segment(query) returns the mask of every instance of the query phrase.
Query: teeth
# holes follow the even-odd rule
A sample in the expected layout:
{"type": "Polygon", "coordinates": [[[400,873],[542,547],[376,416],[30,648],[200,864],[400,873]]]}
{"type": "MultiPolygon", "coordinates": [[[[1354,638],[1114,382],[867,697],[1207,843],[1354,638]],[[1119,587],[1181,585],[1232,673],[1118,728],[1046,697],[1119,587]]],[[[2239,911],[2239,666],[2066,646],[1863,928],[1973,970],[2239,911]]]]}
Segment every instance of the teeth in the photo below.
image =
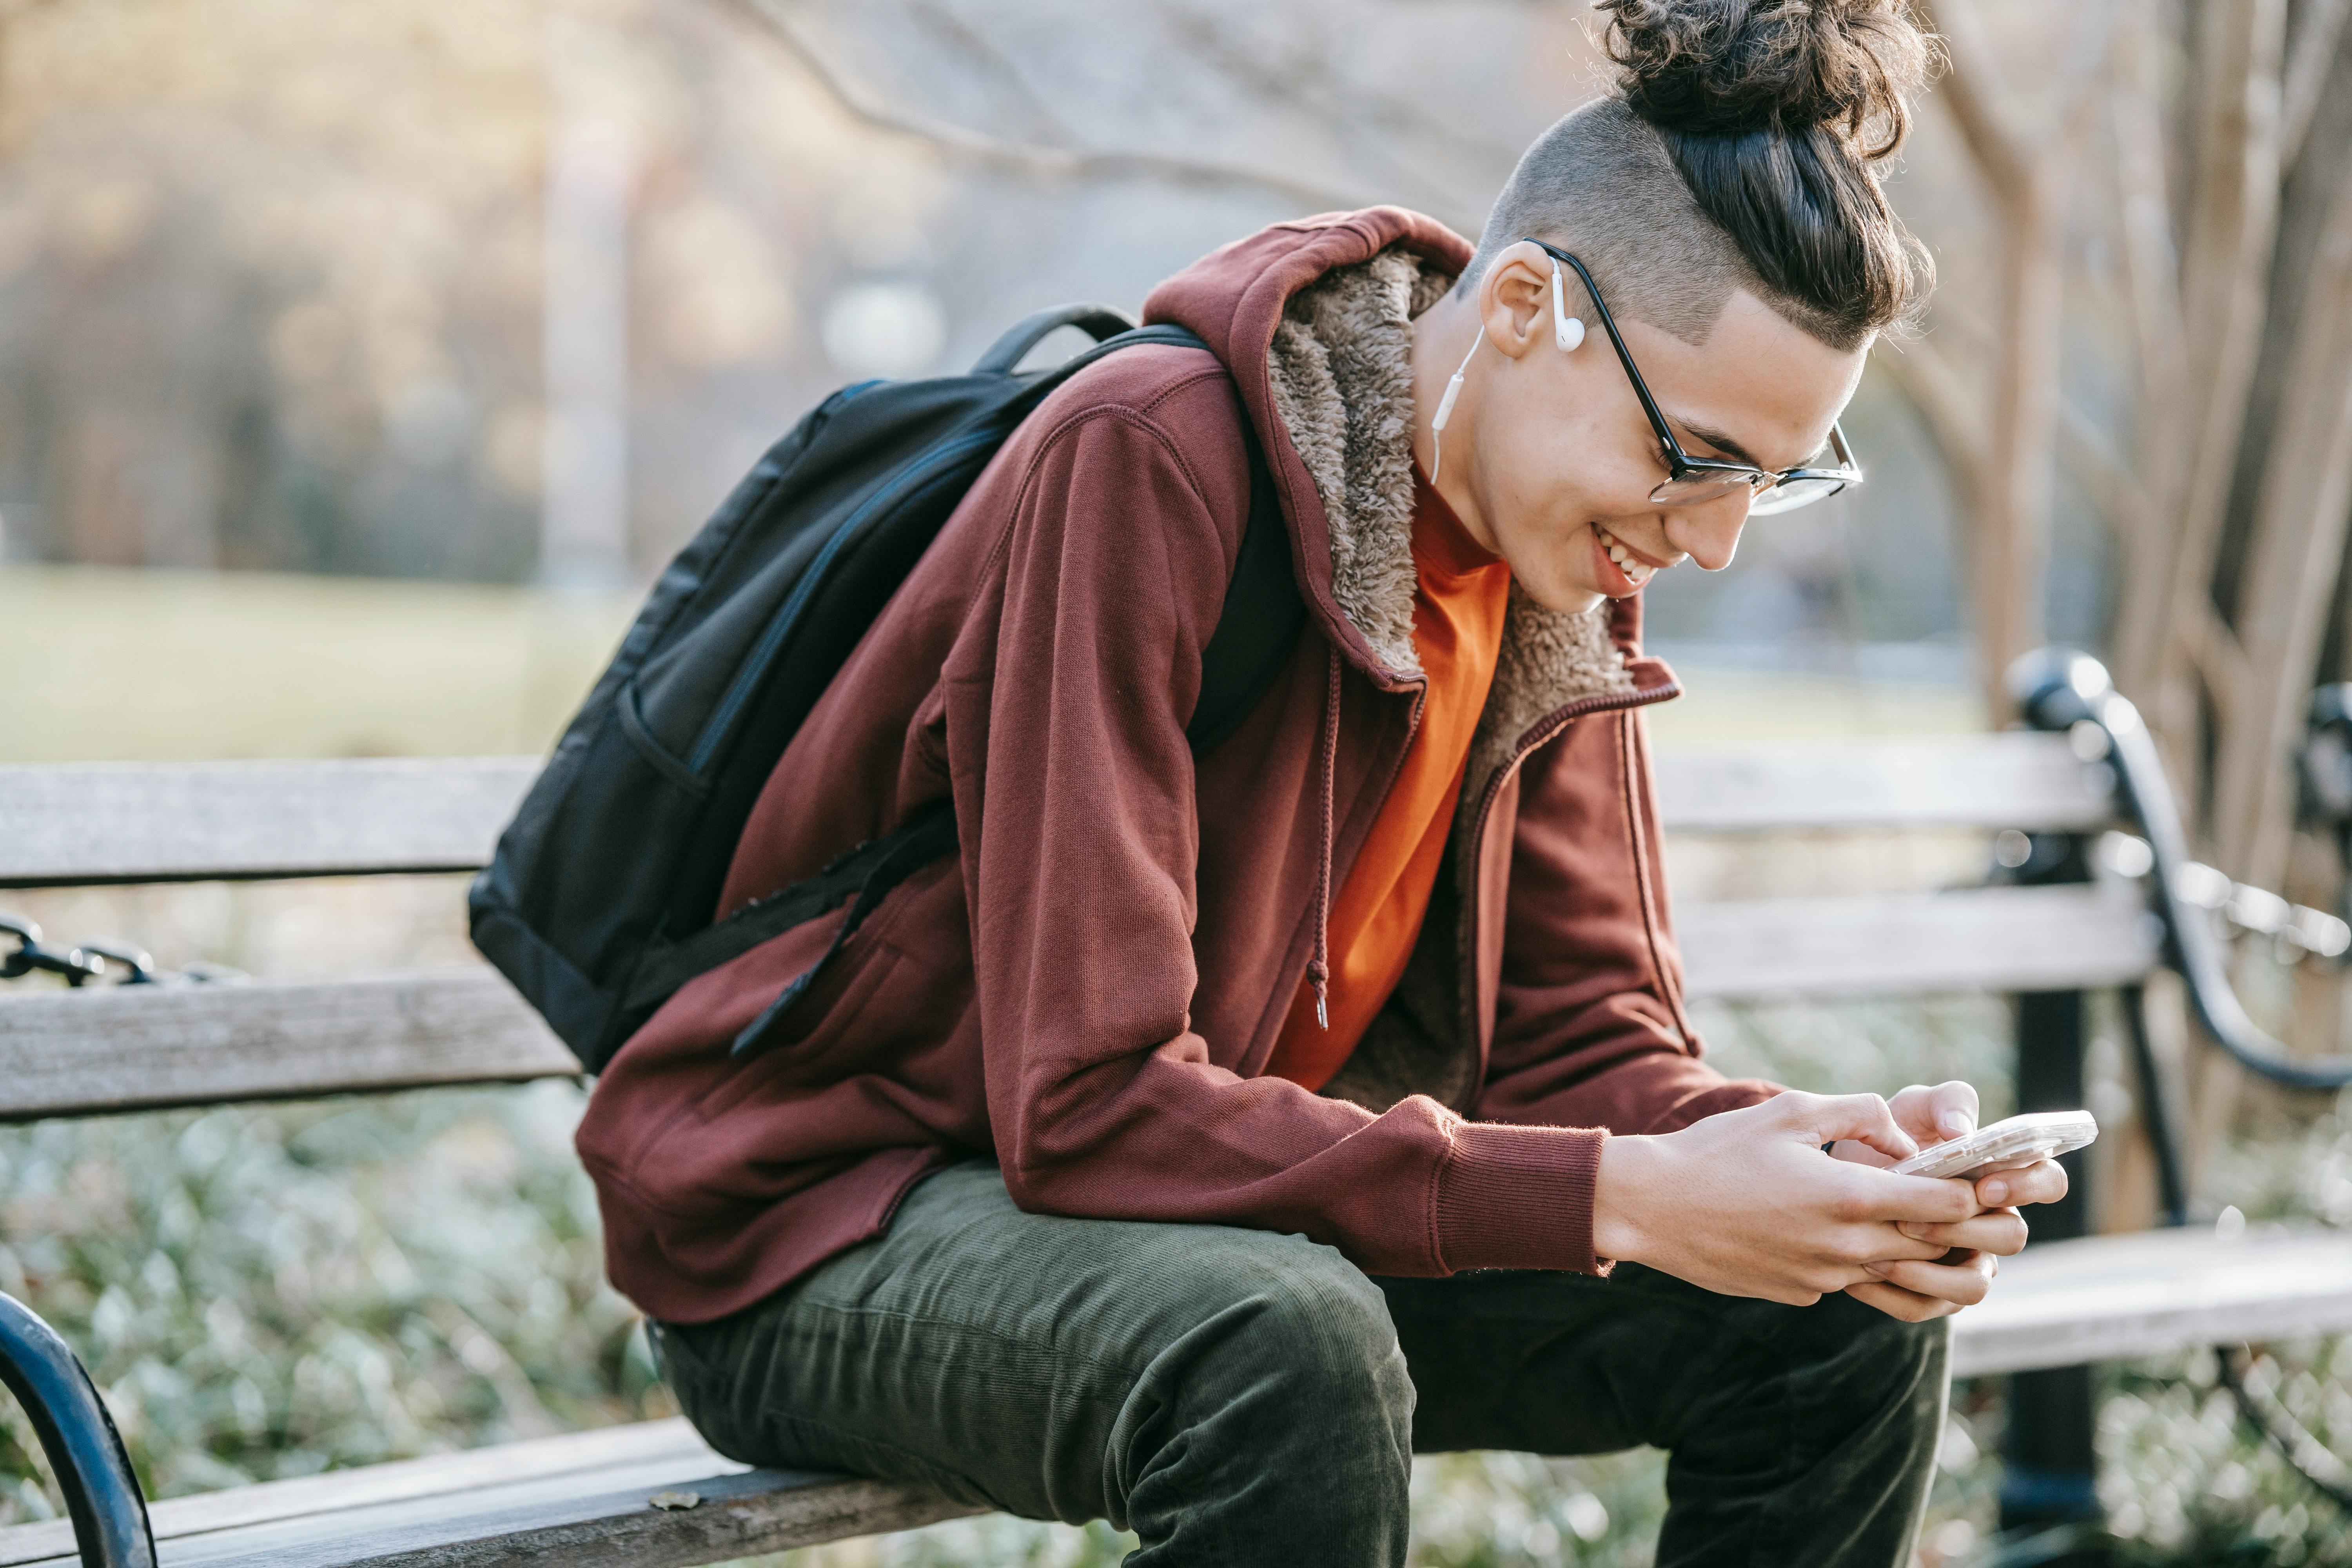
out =
{"type": "Polygon", "coordinates": [[[1596,523],[1592,525],[1596,535],[1612,561],[1634,586],[1641,587],[1655,573],[1655,568],[1636,560],[1627,547],[1606,530],[1596,523]]]}

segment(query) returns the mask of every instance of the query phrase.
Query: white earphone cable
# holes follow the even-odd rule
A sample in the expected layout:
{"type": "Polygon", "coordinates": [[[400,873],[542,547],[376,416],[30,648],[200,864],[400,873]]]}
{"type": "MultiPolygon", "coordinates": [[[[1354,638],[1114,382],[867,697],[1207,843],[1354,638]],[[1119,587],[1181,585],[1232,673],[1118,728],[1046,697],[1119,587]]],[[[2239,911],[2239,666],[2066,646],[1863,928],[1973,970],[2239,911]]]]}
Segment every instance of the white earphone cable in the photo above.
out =
{"type": "Polygon", "coordinates": [[[1433,486],[1442,469],[1443,453],[1442,435],[1459,395],[1466,370],[1479,345],[1485,339],[1485,329],[1482,321],[1477,334],[1456,371],[1450,379],[1432,422],[1434,452],[1430,479],[1433,486]]]}

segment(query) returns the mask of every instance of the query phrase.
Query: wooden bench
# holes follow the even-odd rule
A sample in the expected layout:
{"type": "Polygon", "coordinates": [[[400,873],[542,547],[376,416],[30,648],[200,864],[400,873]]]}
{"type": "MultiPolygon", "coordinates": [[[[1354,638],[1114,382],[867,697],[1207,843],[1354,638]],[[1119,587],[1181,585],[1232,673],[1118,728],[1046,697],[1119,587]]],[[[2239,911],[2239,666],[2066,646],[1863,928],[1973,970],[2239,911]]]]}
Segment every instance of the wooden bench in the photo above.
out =
{"type": "MultiPolygon", "coordinates": [[[[79,1521],[87,1562],[190,1564],[698,1563],[919,1524],[972,1510],[917,1488],[740,1467],[711,1452],[682,1421],[659,1421],[166,1500],[149,1510],[157,1557],[100,1542],[110,1478],[100,1438],[66,1432],[50,1447],[79,1518],[0,1531],[0,1568],[72,1562],[79,1521]]],[[[576,1062],[490,970],[477,966],[336,979],[119,986],[0,995],[0,1119],[19,1120],[576,1075],[576,1062]]],[[[0,888],[461,871],[479,866],[538,764],[527,759],[0,767],[0,888]]],[[[1676,911],[1694,997],[1724,999],[1974,991],[2062,994],[2137,984],[2166,956],[2166,921],[2137,882],[2106,873],[2082,883],[1681,905],[1676,911]]],[[[2205,1343],[2352,1330],[2352,1248],[2336,1234],[2286,1229],[2221,1240],[2209,1229],[2039,1244],[2007,1266],[1993,1299],[1954,1321],[1957,1375],[2051,1367],[2205,1343]]],[[[1670,755],[1659,763],[1661,804],[1669,833],[1729,836],[1958,828],[2079,837],[2106,831],[2117,818],[2116,773],[2063,733],[2018,733],[1825,751],[1670,755]]]]}

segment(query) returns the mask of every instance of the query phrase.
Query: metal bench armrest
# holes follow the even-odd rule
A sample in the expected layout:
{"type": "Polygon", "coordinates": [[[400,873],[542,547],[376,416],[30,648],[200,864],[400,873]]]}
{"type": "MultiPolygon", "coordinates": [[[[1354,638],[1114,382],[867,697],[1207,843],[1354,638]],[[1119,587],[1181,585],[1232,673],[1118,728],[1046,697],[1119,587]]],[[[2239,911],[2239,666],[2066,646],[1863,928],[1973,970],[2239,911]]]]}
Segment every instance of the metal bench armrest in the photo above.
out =
{"type": "Polygon", "coordinates": [[[2295,1057],[2248,1016],[2229,979],[2221,941],[2199,910],[2181,896],[2181,868],[2190,860],[2174,799],[2152,736],[2132,703],[2114,689],[2105,668],[2085,653],[2048,650],[2027,656],[2011,668],[2011,685],[2026,720],[2039,729],[2064,731],[2087,721],[2105,733],[2123,805],[2136,817],[2152,852],[2157,906],[2166,926],[2169,963],[2182,976],[2200,1022],[2221,1048],[2250,1069],[2287,1087],[2333,1091],[2352,1083],[2352,1057],[2295,1057]]]}
{"type": "Polygon", "coordinates": [[[82,1563],[88,1568],[155,1568],[157,1559],[142,1493],[111,1416],[84,1367],[65,1342],[37,1314],[12,1297],[0,1292],[0,1376],[30,1418],[65,1498],[82,1563]]]}

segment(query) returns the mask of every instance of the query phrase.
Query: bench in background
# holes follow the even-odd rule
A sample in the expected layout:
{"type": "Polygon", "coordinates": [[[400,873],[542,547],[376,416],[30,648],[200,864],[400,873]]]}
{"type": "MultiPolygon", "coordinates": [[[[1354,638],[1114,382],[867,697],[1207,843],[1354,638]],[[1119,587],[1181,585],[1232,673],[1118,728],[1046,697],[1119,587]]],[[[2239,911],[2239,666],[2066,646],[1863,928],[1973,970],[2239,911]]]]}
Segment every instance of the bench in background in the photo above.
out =
{"type": "MultiPolygon", "coordinates": [[[[71,1562],[76,1523],[91,1563],[197,1564],[698,1563],[915,1525],[973,1510],[934,1493],[870,1481],[748,1468],[718,1457],[681,1421],[662,1421],[276,1482],[153,1505],[154,1557],[94,1540],[141,1506],[112,1435],[60,1430],[51,1456],[79,1518],[0,1531],[0,1568],[71,1562]]],[[[577,1075],[577,1062],[492,971],[477,966],[323,980],[119,985],[0,997],[0,1121],[28,1119],[577,1075]]],[[[526,759],[0,767],[0,888],[465,871],[479,866],[539,764],[526,759]]],[[[1682,904],[1675,912],[1694,997],[1729,998],[1985,991],[2063,998],[2137,983],[2169,957],[2186,962],[2172,893],[2095,869],[2078,851],[2062,880],[1920,893],[1682,904]]],[[[1954,1321],[1957,1375],[2054,1368],[2198,1344],[2352,1330],[2352,1247],[2335,1233],[2285,1230],[2221,1240],[2208,1231],[2041,1242],[2007,1265],[1994,1298],[1954,1321]]],[[[1817,752],[1668,756],[1658,764],[1667,831],[1725,835],[1966,828],[2025,833],[2034,844],[2084,844],[2147,796],[2078,732],[2000,735],[1817,752]]],[[[20,1363],[41,1353],[37,1321],[0,1348],[20,1363]]]]}

